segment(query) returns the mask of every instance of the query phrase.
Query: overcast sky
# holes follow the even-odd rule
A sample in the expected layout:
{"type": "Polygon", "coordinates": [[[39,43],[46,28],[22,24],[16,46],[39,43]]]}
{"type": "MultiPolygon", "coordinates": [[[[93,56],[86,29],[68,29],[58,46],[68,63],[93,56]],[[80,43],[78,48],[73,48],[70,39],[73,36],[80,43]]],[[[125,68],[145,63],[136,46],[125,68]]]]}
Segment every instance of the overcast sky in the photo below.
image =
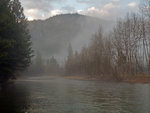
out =
{"type": "Polygon", "coordinates": [[[71,13],[77,13],[87,15],[109,20],[124,16],[127,12],[134,12],[138,11],[138,7],[140,0],[20,0],[24,8],[24,12],[26,16],[29,20],[38,19],[45,19],[58,14],[71,13]]]}

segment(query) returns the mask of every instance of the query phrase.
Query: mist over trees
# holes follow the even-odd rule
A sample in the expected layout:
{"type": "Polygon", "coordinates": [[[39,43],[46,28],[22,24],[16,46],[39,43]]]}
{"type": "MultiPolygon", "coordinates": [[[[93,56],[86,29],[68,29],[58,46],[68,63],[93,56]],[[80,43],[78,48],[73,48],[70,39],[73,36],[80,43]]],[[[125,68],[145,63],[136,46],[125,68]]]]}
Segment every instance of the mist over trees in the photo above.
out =
{"type": "Polygon", "coordinates": [[[58,15],[47,19],[45,20],[35,20],[27,23],[30,25],[28,26],[30,33],[32,37],[31,39],[33,43],[34,54],[35,56],[32,60],[32,64],[27,72],[32,75],[48,75],[63,74],[63,66],[60,66],[64,64],[64,58],[65,60],[67,56],[68,46],[70,42],[72,44],[70,44],[72,51],[72,55],[73,53],[73,49],[76,50],[80,50],[81,47],[89,42],[92,34],[98,29],[99,25],[100,24],[106,28],[107,29],[112,28],[108,25],[112,25],[112,23],[107,21],[92,17],[82,15],[78,14],[61,14],[63,15],[58,15]],[[56,64],[52,66],[49,65],[50,59],[51,59],[53,55],[55,60],[56,60],[56,64]],[[41,57],[41,65],[37,64],[37,57],[39,57],[39,55],[37,54],[37,50],[41,57]],[[51,67],[53,68],[51,70],[50,66],[51,67]],[[58,64],[59,66],[55,66],[58,64]],[[57,70],[57,72],[55,71],[53,70],[57,70]],[[58,67],[60,68],[55,68],[58,67]]]}
{"type": "Polygon", "coordinates": [[[1,0],[0,3],[0,80],[5,81],[11,78],[15,78],[16,74],[21,71],[22,71],[27,67],[29,66],[32,55],[32,51],[31,46],[30,36],[28,32],[27,26],[26,19],[23,13],[23,9],[19,1],[20,0],[1,0]]]}
{"type": "Polygon", "coordinates": [[[82,74],[80,75],[102,76],[113,76],[119,79],[118,77],[124,77],[128,75],[135,76],[133,75],[145,74],[149,74],[150,72],[150,15],[149,17],[150,12],[149,8],[150,4],[150,0],[146,0],[141,3],[140,7],[141,13],[137,14],[131,13],[133,14],[127,14],[125,18],[123,19],[118,20],[116,26],[108,33],[104,33],[102,28],[100,28],[98,32],[94,34],[91,42],[88,47],[84,47],[80,53],[75,52],[73,55],[68,58],[65,64],[65,71],[67,75],[71,74],[76,75],[82,74]]]}
{"type": "MultiPolygon", "coordinates": [[[[29,23],[30,34],[32,35],[32,40],[34,44],[35,56],[32,60],[32,64],[28,71],[29,73],[42,75],[43,74],[51,75],[60,74],[64,73],[68,75],[80,75],[103,76],[113,76],[117,77],[130,75],[149,74],[150,72],[150,7],[150,0],[143,0],[139,6],[140,10],[139,14],[131,13],[133,14],[127,14],[125,18],[118,20],[114,28],[110,31],[106,32],[106,28],[108,29],[108,23],[105,21],[97,22],[100,20],[93,18],[77,14],[71,14],[59,15],[48,19],[43,21],[37,20],[29,23]],[[86,40],[88,40],[92,33],[98,28],[99,24],[96,24],[104,22],[97,32],[92,37],[91,41],[87,47],[83,47],[81,51],[77,51],[73,52],[73,50],[76,50],[78,45],[74,48],[74,45],[86,40]],[[64,58],[64,50],[68,44],[70,43],[68,47],[68,54],[67,59],[63,67],[61,67],[59,61],[55,58],[62,52],[63,56],[59,56],[64,58]],[[107,27],[103,28],[105,24],[107,27]],[[85,40],[82,40],[83,36],[85,40]],[[92,26],[94,28],[91,30],[92,26]],[[90,24],[87,22],[91,22],[90,24]],[[79,40],[77,39],[82,38],[79,40]]],[[[18,0],[5,0],[1,1],[0,8],[0,16],[1,14],[0,24],[0,74],[1,72],[0,79],[8,80],[10,78],[15,78],[16,74],[21,71],[28,67],[31,61],[32,53],[30,37],[29,32],[27,28],[27,21],[23,13],[23,8],[18,0]]]]}
{"type": "Polygon", "coordinates": [[[37,51],[35,54],[35,55],[32,60],[32,62],[29,68],[28,69],[25,73],[26,75],[31,76],[37,76],[52,75],[57,75],[61,74],[62,70],[59,63],[58,63],[57,59],[53,56],[46,58],[44,58],[40,51],[37,51]]]}
{"type": "Polygon", "coordinates": [[[58,62],[54,56],[53,56],[49,59],[47,59],[46,72],[48,74],[49,74],[53,75],[60,74],[61,70],[58,62]]]}
{"type": "Polygon", "coordinates": [[[106,29],[110,29],[113,23],[109,21],[107,21],[97,18],[86,16],[78,14],[61,14],[63,15],[59,15],[52,17],[51,17],[45,20],[36,20],[28,22],[29,26],[28,27],[30,31],[31,37],[32,35],[33,49],[36,51],[40,51],[43,57],[46,58],[50,56],[55,56],[59,62],[65,62],[63,61],[67,56],[67,54],[68,44],[71,43],[74,50],[81,50],[82,46],[89,43],[91,38],[91,35],[95,33],[95,32],[99,27],[99,25],[103,26],[106,29]]]}

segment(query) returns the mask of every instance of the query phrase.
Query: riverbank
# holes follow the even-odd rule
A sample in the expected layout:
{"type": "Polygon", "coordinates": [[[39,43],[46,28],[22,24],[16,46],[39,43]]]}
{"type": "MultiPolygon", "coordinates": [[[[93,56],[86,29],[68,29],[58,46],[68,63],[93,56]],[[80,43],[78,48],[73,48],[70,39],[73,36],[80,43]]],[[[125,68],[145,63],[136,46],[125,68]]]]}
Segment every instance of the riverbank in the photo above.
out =
{"type": "Polygon", "coordinates": [[[122,80],[124,81],[122,82],[133,83],[146,84],[150,84],[150,77],[128,77],[122,80]]]}
{"type": "Polygon", "coordinates": [[[108,77],[110,76],[106,77],[102,77],[94,76],[96,77],[86,76],[64,76],[64,78],[74,80],[78,80],[93,81],[104,81],[108,82],[112,81],[117,82],[124,82],[134,84],[139,84],[137,83],[142,84],[150,84],[150,76],[142,76],[138,75],[140,76],[136,76],[128,77],[130,76],[125,77],[121,77],[120,80],[117,79],[113,77],[108,77]]]}

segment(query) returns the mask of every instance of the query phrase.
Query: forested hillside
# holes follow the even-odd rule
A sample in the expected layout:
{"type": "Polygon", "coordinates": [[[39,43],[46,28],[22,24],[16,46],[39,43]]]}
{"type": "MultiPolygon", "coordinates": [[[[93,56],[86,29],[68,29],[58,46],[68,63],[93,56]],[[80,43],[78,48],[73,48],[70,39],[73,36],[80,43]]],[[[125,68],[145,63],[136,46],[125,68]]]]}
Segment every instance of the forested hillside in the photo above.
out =
{"type": "Polygon", "coordinates": [[[58,15],[45,20],[37,20],[29,22],[29,27],[30,33],[32,37],[33,47],[34,45],[34,50],[37,51],[37,50],[41,52],[42,56],[47,57],[54,55],[55,56],[60,56],[62,59],[67,56],[67,48],[70,42],[75,50],[79,50],[81,49],[83,45],[88,44],[89,40],[90,42],[91,37],[99,27],[99,26],[103,26],[106,30],[111,28],[111,23],[107,21],[99,19],[93,17],[85,16],[77,14],[64,14],[62,15],[58,15]]]}

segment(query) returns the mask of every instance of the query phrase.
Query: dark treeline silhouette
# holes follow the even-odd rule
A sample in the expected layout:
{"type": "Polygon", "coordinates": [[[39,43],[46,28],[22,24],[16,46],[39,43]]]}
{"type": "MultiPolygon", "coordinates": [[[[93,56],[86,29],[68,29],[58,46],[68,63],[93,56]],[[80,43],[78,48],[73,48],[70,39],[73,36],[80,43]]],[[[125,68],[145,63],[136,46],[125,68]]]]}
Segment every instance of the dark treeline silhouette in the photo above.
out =
{"type": "Polygon", "coordinates": [[[26,19],[23,12],[23,9],[19,1],[20,0],[0,0],[0,82],[3,81],[7,81],[8,79],[15,78],[18,73],[18,72],[22,71],[27,67],[29,66],[31,57],[32,57],[32,52],[31,45],[30,36],[28,32],[26,21],[26,19]]]}
{"type": "MultiPolygon", "coordinates": [[[[134,75],[145,74],[149,74],[150,72],[150,7],[149,0],[145,0],[142,4],[141,2],[140,9],[141,13],[137,14],[127,14],[127,16],[123,19],[118,20],[116,25],[113,29],[113,30],[106,34],[103,31],[101,27],[98,32],[93,37],[91,42],[88,47],[84,47],[80,53],[76,52],[74,54],[70,55],[68,55],[68,58],[65,64],[65,70],[66,74],[82,75],[101,76],[106,76],[123,77],[129,75],[133,76],[134,75]]],[[[68,50],[69,54],[71,49],[68,50]]]]}

